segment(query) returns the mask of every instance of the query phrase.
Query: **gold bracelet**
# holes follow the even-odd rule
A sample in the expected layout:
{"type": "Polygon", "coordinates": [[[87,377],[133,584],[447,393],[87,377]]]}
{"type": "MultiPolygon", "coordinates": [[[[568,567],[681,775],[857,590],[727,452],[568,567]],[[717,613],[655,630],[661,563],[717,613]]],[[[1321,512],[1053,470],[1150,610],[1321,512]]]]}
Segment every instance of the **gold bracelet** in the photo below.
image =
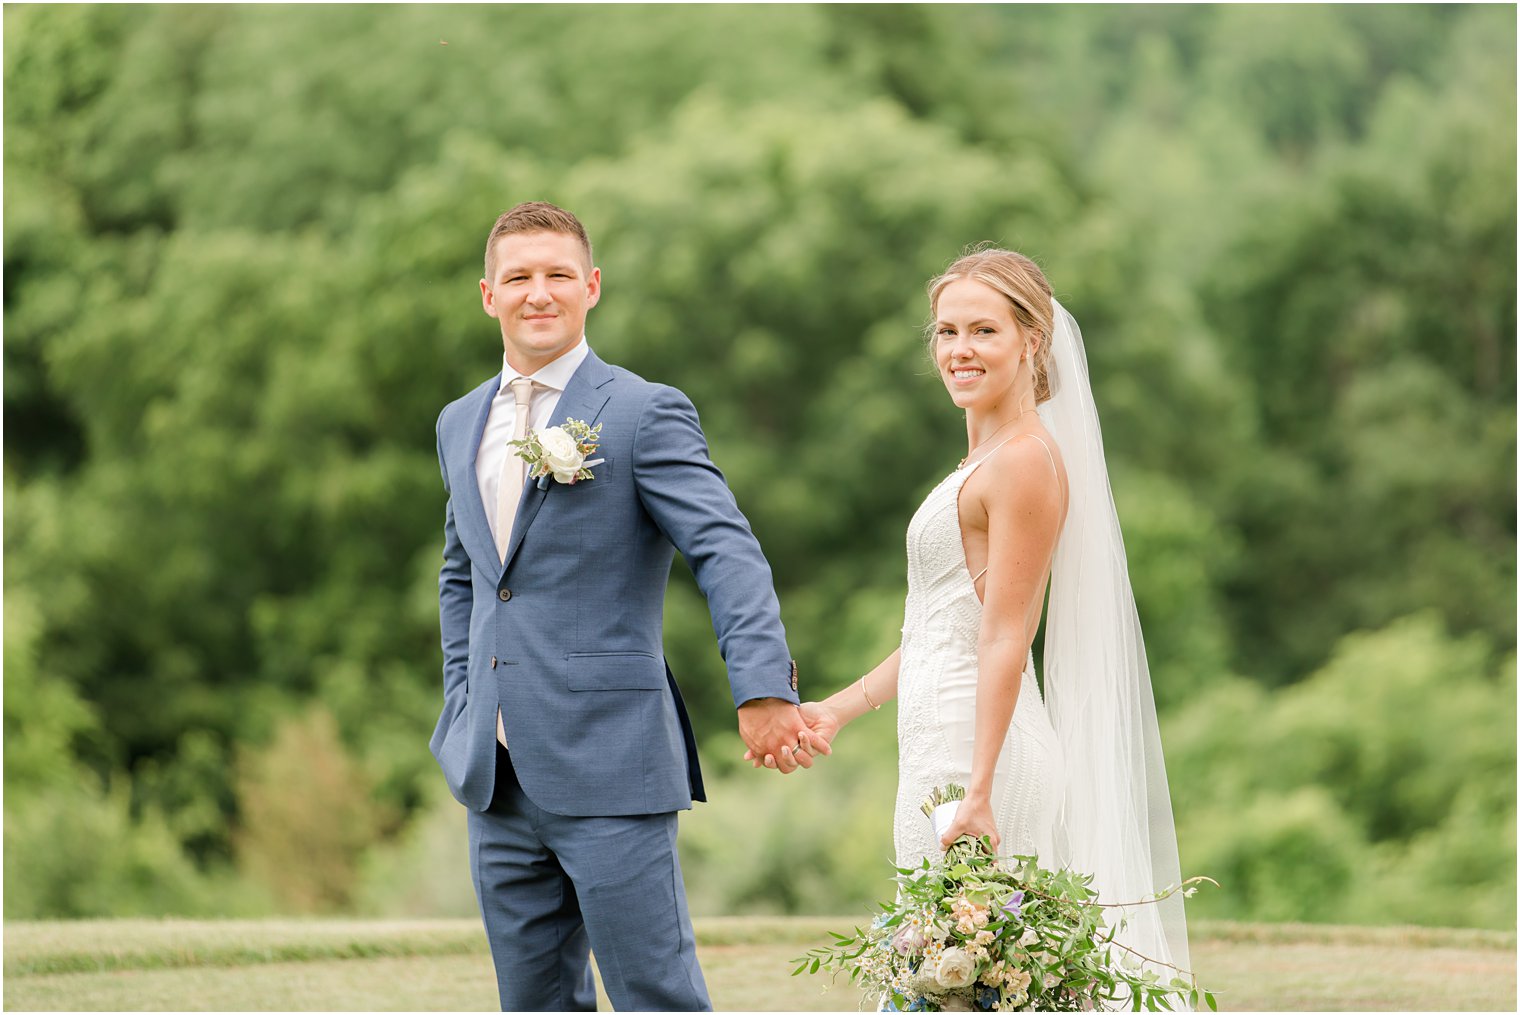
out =
{"type": "Polygon", "coordinates": [[[866,676],[860,677],[860,686],[864,697],[871,709],[876,710],[880,710],[881,706],[874,703],[870,698],[866,688],[866,676]]]}

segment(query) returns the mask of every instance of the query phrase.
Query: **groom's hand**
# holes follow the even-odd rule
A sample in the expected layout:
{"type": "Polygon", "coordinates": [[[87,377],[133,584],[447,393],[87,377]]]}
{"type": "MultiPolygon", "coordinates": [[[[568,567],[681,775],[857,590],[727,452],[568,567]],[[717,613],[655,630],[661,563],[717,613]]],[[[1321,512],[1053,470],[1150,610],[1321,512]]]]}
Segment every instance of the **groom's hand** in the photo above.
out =
{"type": "MultiPolygon", "coordinates": [[[[843,721],[835,711],[825,704],[818,702],[805,702],[800,705],[800,713],[813,735],[808,739],[812,749],[824,753],[831,753],[831,743],[842,727],[843,721]]],[[[743,760],[752,762],[752,767],[759,768],[763,763],[769,767],[775,767],[774,758],[766,759],[763,755],[757,756],[751,751],[746,751],[743,760]]]]}
{"type": "Polygon", "coordinates": [[[760,759],[765,759],[766,767],[773,767],[788,775],[799,767],[810,768],[813,762],[813,752],[828,754],[831,750],[827,742],[811,734],[798,706],[782,699],[760,698],[746,702],[738,708],[739,732],[757,766],[760,759]]]}

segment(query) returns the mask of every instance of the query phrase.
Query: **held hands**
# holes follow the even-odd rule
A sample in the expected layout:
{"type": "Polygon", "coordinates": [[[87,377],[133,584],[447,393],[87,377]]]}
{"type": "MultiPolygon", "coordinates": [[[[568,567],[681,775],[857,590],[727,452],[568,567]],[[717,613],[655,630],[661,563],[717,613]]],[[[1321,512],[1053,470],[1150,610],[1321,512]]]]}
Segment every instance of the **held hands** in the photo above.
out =
{"type": "MultiPolygon", "coordinates": [[[[831,742],[845,723],[828,705],[816,702],[803,702],[798,709],[810,733],[811,749],[821,754],[831,754],[831,742]]],[[[778,762],[773,754],[758,755],[752,748],[744,756],[744,760],[751,761],[753,767],[778,768],[778,762]]],[[[812,758],[800,763],[805,767],[811,767],[812,758]]]]}
{"type": "Polygon", "coordinates": [[[950,824],[940,839],[941,849],[947,849],[964,834],[976,838],[989,835],[993,852],[997,853],[1000,843],[1000,836],[997,830],[989,799],[976,797],[969,794],[960,803],[950,824]]]}
{"type": "Polygon", "coordinates": [[[761,698],[746,702],[738,708],[739,732],[748,749],[744,759],[752,761],[753,767],[759,767],[761,757],[766,767],[775,768],[784,774],[791,774],[799,767],[812,768],[815,753],[826,755],[832,752],[828,740],[811,732],[799,707],[781,699],[761,698]]]}
{"type": "Polygon", "coordinates": [[[825,744],[830,744],[846,722],[835,711],[826,704],[818,702],[805,702],[800,705],[800,713],[814,736],[814,740],[822,739],[825,744]]]}

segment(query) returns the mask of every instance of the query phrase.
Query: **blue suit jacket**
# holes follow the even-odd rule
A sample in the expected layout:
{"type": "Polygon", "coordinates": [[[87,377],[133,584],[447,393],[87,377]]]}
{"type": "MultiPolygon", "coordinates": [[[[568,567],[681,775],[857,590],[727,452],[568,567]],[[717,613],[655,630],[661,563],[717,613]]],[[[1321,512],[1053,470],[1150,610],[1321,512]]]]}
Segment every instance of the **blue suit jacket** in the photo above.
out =
{"type": "Polygon", "coordinates": [[[553,424],[574,418],[602,427],[594,478],[572,484],[526,482],[504,566],[500,563],[479,491],[474,464],[499,376],[445,407],[437,423],[438,454],[447,493],[444,560],[439,579],[444,703],[430,746],[456,799],[479,812],[489,807],[495,783],[495,716],[499,704],[517,776],[529,799],[548,812],[580,816],[650,814],[686,809],[703,794],[692,728],[662,650],[663,600],[674,550],[679,548],[707,599],[736,706],[757,697],[799,700],[768,563],[709,453],[693,406],[682,393],[602,362],[592,351],[560,396],[553,424]]]}

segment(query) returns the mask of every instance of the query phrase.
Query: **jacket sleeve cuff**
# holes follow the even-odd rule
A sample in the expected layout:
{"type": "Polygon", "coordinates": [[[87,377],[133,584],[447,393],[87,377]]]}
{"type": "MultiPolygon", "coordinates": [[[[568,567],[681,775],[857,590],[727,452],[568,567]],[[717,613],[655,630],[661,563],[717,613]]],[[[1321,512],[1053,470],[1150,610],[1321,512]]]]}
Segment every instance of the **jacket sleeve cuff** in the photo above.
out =
{"type": "Polygon", "coordinates": [[[765,698],[776,698],[795,704],[800,704],[798,685],[798,668],[795,660],[789,660],[785,672],[780,674],[769,672],[763,675],[753,673],[745,675],[731,674],[731,684],[734,690],[734,700],[736,709],[749,701],[765,698]]]}

